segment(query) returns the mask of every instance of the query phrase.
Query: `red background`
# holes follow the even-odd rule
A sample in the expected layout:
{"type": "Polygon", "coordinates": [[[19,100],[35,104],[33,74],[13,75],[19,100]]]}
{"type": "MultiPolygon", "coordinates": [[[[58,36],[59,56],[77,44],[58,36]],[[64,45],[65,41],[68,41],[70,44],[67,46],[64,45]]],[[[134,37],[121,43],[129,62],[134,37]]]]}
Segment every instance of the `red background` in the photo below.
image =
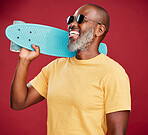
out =
{"type": "MultiPolygon", "coordinates": [[[[11,82],[13,77],[17,62],[18,57],[18,53],[10,52],[9,47],[10,42],[5,36],[5,28],[9,25],[15,20],[21,20],[26,22],[42,24],[51,26],[67,30],[66,18],[74,13],[74,11],[82,5],[88,3],[92,3],[97,4],[105,8],[109,12],[111,21],[111,25],[110,30],[103,42],[107,44],[108,48],[108,56],[114,59],[122,65],[126,70],[130,78],[131,82],[132,106],[132,111],[130,117],[127,133],[127,135],[147,135],[148,119],[148,107],[147,103],[148,99],[147,97],[148,93],[147,85],[148,81],[148,39],[147,41],[148,21],[148,1],[146,0],[82,0],[84,1],[72,0],[8,0],[0,0],[0,44],[1,48],[0,57],[0,74],[1,78],[0,83],[1,88],[0,93],[0,135],[46,135],[46,117],[47,113],[46,104],[46,100],[40,103],[21,111],[15,111],[10,108],[10,90],[11,82]]],[[[44,55],[40,55],[40,57],[33,61],[31,65],[29,70],[28,81],[32,79],[40,70],[44,66],[56,57],[44,55]]]]}

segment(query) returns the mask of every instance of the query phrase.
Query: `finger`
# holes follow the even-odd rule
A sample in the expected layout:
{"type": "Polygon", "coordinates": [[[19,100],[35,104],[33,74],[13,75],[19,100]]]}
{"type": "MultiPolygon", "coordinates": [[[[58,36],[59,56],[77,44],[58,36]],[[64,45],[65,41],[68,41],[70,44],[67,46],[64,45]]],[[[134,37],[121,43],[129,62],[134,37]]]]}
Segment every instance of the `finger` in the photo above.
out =
{"type": "Polygon", "coordinates": [[[36,45],[32,44],[33,49],[35,49],[35,52],[38,54],[40,54],[40,50],[39,46],[34,46],[36,45]]]}
{"type": "Polygon", "coordinates": [[[32,46],[34,50],[36,46],[33,44],[32,45],[32,46]]]}

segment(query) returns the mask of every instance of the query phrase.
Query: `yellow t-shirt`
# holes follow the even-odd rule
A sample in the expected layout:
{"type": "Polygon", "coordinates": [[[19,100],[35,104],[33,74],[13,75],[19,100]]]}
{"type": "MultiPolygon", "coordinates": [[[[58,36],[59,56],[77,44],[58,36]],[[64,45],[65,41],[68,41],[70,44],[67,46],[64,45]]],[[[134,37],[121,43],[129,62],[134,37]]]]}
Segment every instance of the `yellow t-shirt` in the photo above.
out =
{"type": "Polygon", "coordinates": [[[43,68],[41,72],[30,82],[33,87],[43,96],[47,99],[48,112],[47,127],[47,135],[105,135],[107,131],[106,118],[106,114],[109,113],[124,110],[131,110],[130,87],[129,80],[127,75],[122,67],[116,62],[103,54],[101,54],[93,58],[86,60],[78,60],[74,57],[70,58],[59,58],[53,61],[43,68]]]}

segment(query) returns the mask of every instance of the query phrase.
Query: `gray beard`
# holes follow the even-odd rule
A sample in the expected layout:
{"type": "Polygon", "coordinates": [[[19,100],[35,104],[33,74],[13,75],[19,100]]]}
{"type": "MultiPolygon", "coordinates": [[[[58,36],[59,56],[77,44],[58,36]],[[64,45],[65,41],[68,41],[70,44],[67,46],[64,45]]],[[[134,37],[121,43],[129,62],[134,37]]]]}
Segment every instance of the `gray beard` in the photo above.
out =
{"type": "Polygon", "coordinates": [[[90,45],[91,45],[92,40],[93,42],[94,32],[94,28],[91,29],[86,32],[80,37],[78,38],[76,42],[72,43],[73,39],[69,39],[68,42],[67,46],[69,51],[73,52],[76,51],[82,51],[90,45]]]}

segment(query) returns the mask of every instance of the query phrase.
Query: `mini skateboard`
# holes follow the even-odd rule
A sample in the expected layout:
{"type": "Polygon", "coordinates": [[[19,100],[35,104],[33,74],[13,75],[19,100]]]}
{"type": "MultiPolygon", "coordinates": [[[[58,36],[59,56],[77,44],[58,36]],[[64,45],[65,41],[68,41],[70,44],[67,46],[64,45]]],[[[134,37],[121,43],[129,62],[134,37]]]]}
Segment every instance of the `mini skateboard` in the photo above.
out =
{"type": "MultiPolygon", "coordinates": [[[[33,44],[36,45],[40,47],[40,53],[48,55],[63,57],[72,57],[76,55],[76,52],[70,52],[67,47],[68,39],[68,32],[60,29],[44,25],[37,24],[25,23],[21,21],[14,21],[16,22],[12,25],[10,25],[6,28],[5,33],[7,37],[11,42],[10,50],[15,51],[19,51],[21,47],[31,50],[34,50],[31,45],[33,44]]],[[[106,44],[102,43],[100,43],[98,51],[103,54],[107,55],[107,48],[106,44]]]]}

